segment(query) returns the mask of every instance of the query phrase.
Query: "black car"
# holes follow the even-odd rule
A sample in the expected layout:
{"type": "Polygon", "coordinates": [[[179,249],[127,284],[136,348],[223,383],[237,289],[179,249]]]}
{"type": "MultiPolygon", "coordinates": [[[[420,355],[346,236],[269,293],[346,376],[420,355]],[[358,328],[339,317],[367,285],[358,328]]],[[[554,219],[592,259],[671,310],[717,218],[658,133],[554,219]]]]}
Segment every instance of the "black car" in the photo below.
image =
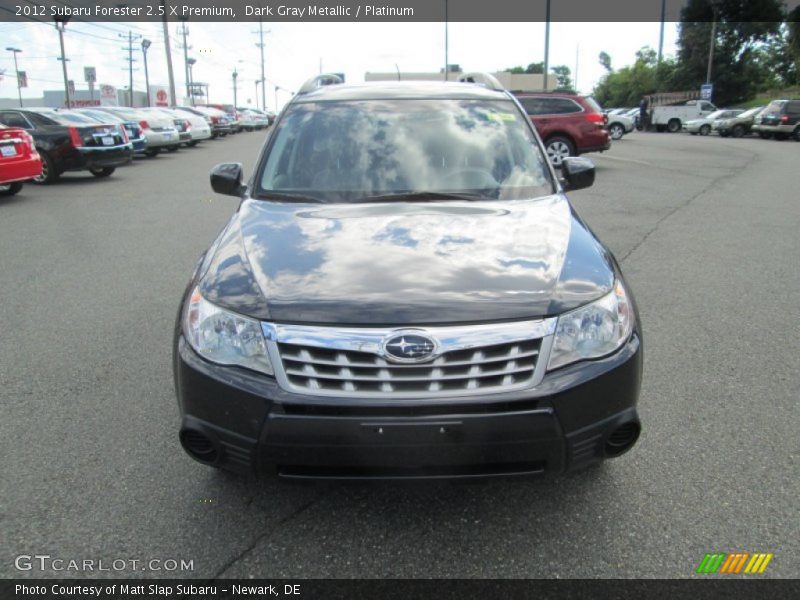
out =
{"type": "Polygon", "coordinates": [[[54,182],[63,172],[87,170],[99,178],[110,176],[116,168],[130,163],[133,156],[133,147],[122,124],[117,122],[103,123],[74,111],[46,108],[0,109],[0,123],[12,127],[22,127],[30,133],[34,140],[36,148],[42,159],[42,174],[36,181],[47,184],[54,182]]]}
{"type": "Polygon", "coordinates": [[[279,116],[251,179],[244,184],[241,163],[219,164],[210,175],[214,191],[242,198],[237,210],[197,265],[180,304],[174,339],[174,377],[181,415],[180,440],[187,453],[204,464],[240,471],[262,470],[288,478],[393,478],[466,477],[558,473],[622,454],[634,445],[641,429],[636,409],[642,370],[642,335],[634,299],[614,258],[576,213],[563,191],[592,185],[595,167],[586,158],[565,158],[559,179],[522,107],[492,76],[475,77],[475,83],[403,82],[343,86],[329,75],[308,82],[279,116]]]}

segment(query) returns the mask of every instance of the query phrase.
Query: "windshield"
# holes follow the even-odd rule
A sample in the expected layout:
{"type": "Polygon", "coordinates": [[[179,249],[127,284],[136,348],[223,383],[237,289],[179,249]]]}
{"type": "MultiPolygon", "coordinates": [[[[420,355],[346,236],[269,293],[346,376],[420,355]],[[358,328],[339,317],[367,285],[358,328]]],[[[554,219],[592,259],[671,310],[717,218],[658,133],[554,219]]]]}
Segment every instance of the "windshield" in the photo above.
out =
{"type": "Polygon", "coordinates": [[[287,199],[293,195],[322,202],[356,202],[378,197],[382,200],[426,193],[457,194],[461,197],[515,199],[538,196],[554,192],[546,161],[515,104],[508,100],[403,99],[308,103],[299,103],[290,107],[274,134],[267,160],[261,172],[258,195],[283,194],[287,199]]]}
{"type": "Polygon", "coordinates": [[[719,118],[723,116],[727,111],[723,110],[716,110],[705,117],[705,119],[711,119],[711,120],[719,118]]]}

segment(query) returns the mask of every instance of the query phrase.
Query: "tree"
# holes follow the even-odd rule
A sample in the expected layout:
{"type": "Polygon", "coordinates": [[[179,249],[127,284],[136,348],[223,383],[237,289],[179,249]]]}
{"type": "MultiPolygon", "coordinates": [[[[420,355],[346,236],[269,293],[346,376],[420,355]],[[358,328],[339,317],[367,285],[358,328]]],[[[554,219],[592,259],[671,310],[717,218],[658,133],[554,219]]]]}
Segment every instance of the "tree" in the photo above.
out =
{"type": "Polygon", "coordinates": [[[573,86],[571,78],[571,71],[569,67],[565,65],[559,65],[561,66],[556,66],[551,69],[557,80],[557,89],[571,90],[573,86]]]}
{"type": "Polygon", "coordinates": [[[610,55],[604,51],[599,52],[599,60],[600,64],[604,67],[607,72],[612,72],[611,59],[610,55]]]}
{"type": "Polygon", "coordinates": [[[526,67],[518,66],[511,68],[506,68],[505,71],[514,74],[544,74],[544,61],[536,63],[531,63],[526,67]]]}
{"type": "Polygon", "coordinates": [[[781,36],[781,22],[785,18],[781,0],[689,0],[681,12],[678,45],[678,68],[674,82],[682,89],[698,89],[706,79],[712,27],[712,21],[716,21],[716,33],[714,43],[714,56],[711,79],[714,84],[714,99],[717,104],[724,105],[738,103],[752,98],[773,79],[771,69],[760,68],[760,55],[781,36]]]}
{"type": "Polygon", "coordinates": [[[671,59],[662,60],[661,65],[657,63],[657,52],[649,47],[645,47],[636,52],[636,59],[633,65],[624,67],[618,70],[606,73],[595,88],[593,94],[601,105],[610,106],[636,106],[643,95],[674,89],[673,82],[676,65],[675,61],[671,59]]]}

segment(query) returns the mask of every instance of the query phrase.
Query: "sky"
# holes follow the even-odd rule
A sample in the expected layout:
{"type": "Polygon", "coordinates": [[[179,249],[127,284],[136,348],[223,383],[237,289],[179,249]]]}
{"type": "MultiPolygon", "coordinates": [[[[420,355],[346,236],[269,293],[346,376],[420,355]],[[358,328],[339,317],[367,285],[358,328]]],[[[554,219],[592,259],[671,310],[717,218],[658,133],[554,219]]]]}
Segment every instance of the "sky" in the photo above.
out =
{"type": "MultiPolygon", "coordinates": [[[[444,23],[264,23],[265,76],[267,80],[267,108],[275,109],[275,84],[281,89],[276,97],[279,109],[306,79],[321,72],[344,72],[348,82],[363,82],[364,72],[407,71],[439,71],[444,63],[444,23]]],[[[255,104],[255,80],[261,76],[257,23],[188,23],[189,56],[197,60],[192,72],[195,81],[209,83],[210,102],[233,102],[232,71],[238,71],[239,105],[255,104]]],[[[162,25],[158,23],[95,23],[71,21],[66,27],[65,44],[69,74],[78,89],[88,89],[83,80],[83,66],[95,66],[99,83],[124,88],[128,83],[126,39],[129,31],[153,41],[147,55],[150,84],[164,84],[168,82],[162,25]]],[[[637,49],[647,45],[657,49],[660,23],[557,23],[550,24],[550,66],[565,64],[574,72],[578,60],[577,86],[580,92],[589,93],[605,71],[598,61],[598,54],[605,50],[611,57],[615,69],[633,63],[637,49]]],[[[449,23],[449,62],[469,71],[494,71],[544,60],[544,23],[449,23]]],[[[23,97],[41,97],[43,90],[63,89],[58,34],[52,25],[41,23],[0,23],[0,70],[7,70],[0,84],[0,98],[16,98],[12,53],[4,50],[6,46],[19,47],[19,69],[27,72],[30,87],[23,90],[23,97]]],[[[179,24],[169,24],[176,85],[179,97],[185,81],[179,24]]],[[[144,71],[139,40],[134,42],[134,89],[144,91],[144,71]]],[[[677,36],[676,23],[666,23],[664,54],[674,55],[677,36]]]]}

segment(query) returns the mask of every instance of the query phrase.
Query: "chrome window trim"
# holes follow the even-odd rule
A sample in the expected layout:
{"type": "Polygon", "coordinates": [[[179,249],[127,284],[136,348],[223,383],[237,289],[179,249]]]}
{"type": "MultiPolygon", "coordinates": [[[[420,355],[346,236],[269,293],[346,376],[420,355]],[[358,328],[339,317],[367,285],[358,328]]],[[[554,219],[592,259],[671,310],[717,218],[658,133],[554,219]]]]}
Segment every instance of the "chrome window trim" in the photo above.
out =
{"type": "Polygon", "coordinates": [[[545,376],[557,323],[557,317],[536,320],[470,325],[419,327],[400,326],[367,328],[291,325],[262,322],[262,330],[265,338],[268,354],[279,386],[289,392],[314,396],[361,398],[370,399],[435,399],[476,395],[488,395],[535,388],[545,376]],[[432,337],[439,343],[434,358],[446,353],[526,340],[541,340],[533,376],[530,380],[498,389],[454,390],[430,392],[350,392],[320,389],[314,390],[295,385],[288,380],[278,345],[284,343],[317,347],[321,349],[366,352],[385,358],[383,343],[387,337],[399,331],[415,330],[432,337]]]}

